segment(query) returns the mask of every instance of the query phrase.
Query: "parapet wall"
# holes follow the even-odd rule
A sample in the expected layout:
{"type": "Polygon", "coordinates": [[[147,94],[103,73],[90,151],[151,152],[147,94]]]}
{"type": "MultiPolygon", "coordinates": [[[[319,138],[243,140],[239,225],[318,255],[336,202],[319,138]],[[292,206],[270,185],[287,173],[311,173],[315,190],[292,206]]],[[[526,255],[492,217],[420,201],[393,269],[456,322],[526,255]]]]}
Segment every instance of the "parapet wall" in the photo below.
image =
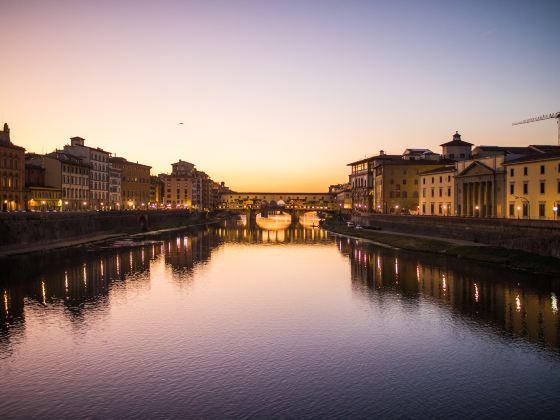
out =
{"type": "Polygon", "coordinates": [[[149,211],[93,212],[76,212],[46,213],[42,212],[30,213],[0,213],[0,247],[16,246],[43,242],[78,238],[84,236],[105,233],[129,231],[143,228],[143,226],[154,228],[160,225],[173,224],[177,225],[193,223],[204,218],[205,213],[169,210],[164,211],[149,211]]]}
{"type": "Polygon", "coordinates": [[[532,220],[502,219],[495,219],[489,218],[483,219],[473,218],[426,216],[394,215],[382,215],[374,214],[365,216],[353,216],[351,220],[364,226],[378,226],[384,230],[405,233],[432,236],[438,238],[449,238],[473,241],[485,244],[523,250],[536,253],[560,258],[560,222],[532,220]]]}

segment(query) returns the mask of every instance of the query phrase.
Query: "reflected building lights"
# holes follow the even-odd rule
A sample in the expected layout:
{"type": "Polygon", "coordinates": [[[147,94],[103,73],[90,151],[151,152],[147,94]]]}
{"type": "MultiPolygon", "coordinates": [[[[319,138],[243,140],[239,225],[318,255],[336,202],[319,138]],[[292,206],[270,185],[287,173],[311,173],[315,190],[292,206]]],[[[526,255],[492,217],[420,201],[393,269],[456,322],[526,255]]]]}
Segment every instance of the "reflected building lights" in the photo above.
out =
{"type": "Polygon", "coordinates": [[[555,315],[558,311],[558,307],[557,298],[554,292],[552,292],[551,295],[551,307],[554,314],[555,312],[555,315]]]}
{"type": "Polygon", "coordinates": [[[476,303],[480,302],[479,301],[479,289],[477,284],[475,282],[474,287],[474,298],[476,303]]]}
{"type": "Polygon", "coordinates": [[[519,295],[517,295],[515,299],[516,305],[516,311],[519,312],[521,311],[521,300],[519,295]]]}
{"type": "Polygon", "coordinates": [[[42,279],[41,283],[42,301],[43,305],[46,305],[46,287],[44,279],[43,281],[42,279]]]}
{"type": "Polygon", "coordinates": [[[9,316],[9,309],[8,298],[8,294],[7,290],[4,290],[3,297],[4,306],[4,310],[7,316],[8,314],[9,316]]]}

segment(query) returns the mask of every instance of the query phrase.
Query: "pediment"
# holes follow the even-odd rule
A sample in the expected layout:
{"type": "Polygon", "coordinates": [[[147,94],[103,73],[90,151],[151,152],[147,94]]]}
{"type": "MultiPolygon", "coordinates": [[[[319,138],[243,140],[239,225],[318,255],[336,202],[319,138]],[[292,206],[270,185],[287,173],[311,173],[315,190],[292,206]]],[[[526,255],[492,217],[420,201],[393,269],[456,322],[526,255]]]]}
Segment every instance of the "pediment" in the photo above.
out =
{"type": "Polygon", "coordinates": [[[480,162],[473,162],[456,176],[462,177],[465,176],[472,176],[491,175],[496,174],[494,170],[486,165],[480,162]]]}

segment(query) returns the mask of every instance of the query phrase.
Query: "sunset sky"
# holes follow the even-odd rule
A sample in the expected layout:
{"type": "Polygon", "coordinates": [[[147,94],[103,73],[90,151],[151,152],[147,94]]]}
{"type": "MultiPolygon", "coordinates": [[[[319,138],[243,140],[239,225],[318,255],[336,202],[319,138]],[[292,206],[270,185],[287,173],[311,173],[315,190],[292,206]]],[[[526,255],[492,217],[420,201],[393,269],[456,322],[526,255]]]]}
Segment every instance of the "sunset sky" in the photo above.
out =
{"type": "Polygon", "coordinates": [[[100,147],[127,159],[151,165],[153,174],[170,171],[170,164],[181,157],[238,191],[325,191],[329,184],[347,181],[348,163],[381,150],[398,154],[408,147],[430,148],[435,152],[457,129],[470,143],[501,145],[555,144],[558,130],[554,120],[512,127],[513,121],[560,110],[560,1],[139,1],[0,1],[0,123],[8,122],[12,130],[12,141],[32,152],[45,153],[61,147],[73,136],[84,136],[88,145],[100,147]]]}

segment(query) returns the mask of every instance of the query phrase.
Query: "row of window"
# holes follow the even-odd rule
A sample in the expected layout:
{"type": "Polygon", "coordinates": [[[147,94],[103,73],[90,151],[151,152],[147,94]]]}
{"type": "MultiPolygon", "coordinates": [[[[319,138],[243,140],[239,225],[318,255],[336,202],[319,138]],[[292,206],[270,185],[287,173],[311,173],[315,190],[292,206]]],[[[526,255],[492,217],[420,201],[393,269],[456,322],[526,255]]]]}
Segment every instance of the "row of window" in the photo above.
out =
{"type": "MultiPolygon", "coordinates": [[[[390,191],[389,193],[389,197],[392,198],[408,198],[408,194],[407,191],[400,191],[396,190],[398,191],[390,191]]],[[[412,193],[412,197],[414,198],[418,198],[418,193],[419,192],[415,191],[412,193]]]]}
{"type": "MultiPolygon", "coordinates": [[[[545,194],[546,192],[546,182],[544,181],[540,181],[539,184],[539,193],[541,194],[545,194]]],[[[524,182],[522,185],[522,194],[525,195],[529,194],[529,186],[528,182],[524,182]]],[[[511,182],[513,183],[510,183],[510,192],[509,190],[510,195],[514,195],[515,193],[515,183],[511,182]]],[[[560,180],[558,181],[557,182],[557,193],[560,193],[560,180]]]]}
{"type": "MultiPolygon", "coordinates": [[[[447,188],[447,196],[450,197],[452,196],[451,188],[447,188]]],[[[426,196],[426,188],[423,188],[422,191],[422,197],[425,198],[426,196]]],[[[443,188],[439,188],[439,197],[443,197],[443,188]]],[[[434,197],[435,195],[435,189],[433,188],[431,188],[431,197],[434,197]]]]}
{"type": "MultiPolygon", "coordinates": [[[[444,204],[440,203],[439,205],[438,203],[438,210],[437,214],[440,214],[438,215],[446,214],[450,215],[451,213],[451,203],[444,204]]],[[[434,211],[435,209],[435,204],[433,203],[428,203],[430,211],[429,213],[426,213],[426,203],[422,203],[422,214],[436,214],[434,211]]]]}
{"type": "MultiPolygon", "coordinates": [[[[545,165],[540,165],[539,172],[541,174],[545,174],[545,169],[546,171],[545,165]]],[[[528,167],[523,167],[523,175],[526,176],[528,175],[528,167]]],[[[510,175],[511,177],[515,176],[515,168],[510,168],[510,175]]],[[[560,173],[560,162],[557,167],[557,172],[560,173]]]]}
{"type": "Polygon", "coordinates": [[[19,187],[18,178],[16,177],[6,177],[2,176],[4,177],[0,177],[0,188],[9,188],[18,189],[19,187]]]}
{"type": "MultiPolygon", "coordinates": [[[[443,181],[443,176],[439,176],[439,183],[442,183],[443,181]]],[[[447,177],[447,182],[451,182],[451,177],[449,174],[447,177]]],[[[422,178],[422,184],[425,185],[426,183],[426,178],[422,178]]],[[[431,182],[433,185],[435,181],[435,177],[431,177],[431,182]]]]}
{"type": "Polygon", "coordinates": [[[87,186],[89,185],[89,179],[86,177],[81,177],[69,175],[63,175],[63,184],[69,184],[87,186]]]}
{"type": "Polygon", "coordinates": [[[85,189],[67,188],[63,188],[63,198],[74,199],[84,199],[88,198],[89,192],[89,191],[85,189]]]}
{"type": "Polygon", "coordinates": [[[62,171],[67,173],[80,174],[85,175],[89,174],[89,169],[84,167],[78,167],[71,165],[63,165],[62,167],[62,171]]]}
{"type": "Polygon", "coordinates": [[[2,165],[0,166],[1,168],[10,169],[19,169],[19,159],[17,159],[3,158],[0,162],[2,165]]]}
{"type": "MultiPolygon", "coordinates": [[[[530,217],[530,210],[529,203],[516,204],[511,201],[508,206],[508,214],[510,218],[521,217],[526,218],[530,217]]],[[[547,202],[538,202],[538,217],[541,218],[550,218],[548,217],[556,218],[558,209],[558,203],[553,203],[547,204],[547,202]]]]}

